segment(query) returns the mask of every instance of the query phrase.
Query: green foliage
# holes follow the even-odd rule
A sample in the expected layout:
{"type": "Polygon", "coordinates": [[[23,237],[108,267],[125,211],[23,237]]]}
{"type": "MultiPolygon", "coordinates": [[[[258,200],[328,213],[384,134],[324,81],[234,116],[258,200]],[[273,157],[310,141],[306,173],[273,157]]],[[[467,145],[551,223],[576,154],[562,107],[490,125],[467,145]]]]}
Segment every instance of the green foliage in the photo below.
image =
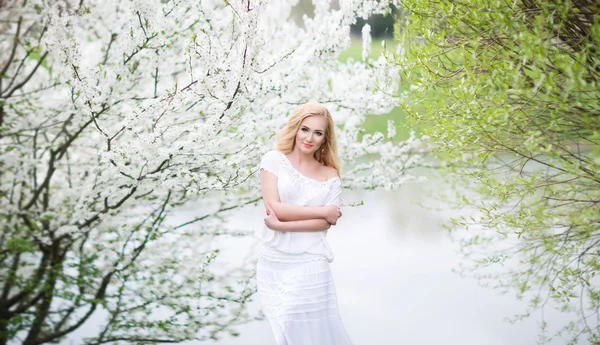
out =
{"type": "MultiPolygon", "coordinates": [[[[477,276],[507,290],[516,290],[519,297],[529,299],[531,308],[523,316],[537,309],[552,306],[564,312],[572,312],[578,322],[562,327],[573,342],[585,337],[593,344],[600,344],[599,314],[600,294],[597,276],[600,262],[600,5],[593,1],[534,0],[506,1],[479,0],[467,2],[406,0],[401,4],[408,13],[407,22],[402,24],[401,42],[406,48],[406,55],[397,57],[397,61],[406,67],[403,77],[410,85],[403,104],[409,121],[422,127],[447,163],[446,176],[452,176],[462,205],[475,210],[477,217],[454,220],[451,227],[455,229],[475,227],[494,230],[495,236],[484,235],[471,237],[462,243],[462,251],[475,264],[468,267],[477,276]],[[503,269],[487,274],[490,265],[505,265],[503,269]]],[[[542,333],[541,341],[552,338],[542,333]]]]}

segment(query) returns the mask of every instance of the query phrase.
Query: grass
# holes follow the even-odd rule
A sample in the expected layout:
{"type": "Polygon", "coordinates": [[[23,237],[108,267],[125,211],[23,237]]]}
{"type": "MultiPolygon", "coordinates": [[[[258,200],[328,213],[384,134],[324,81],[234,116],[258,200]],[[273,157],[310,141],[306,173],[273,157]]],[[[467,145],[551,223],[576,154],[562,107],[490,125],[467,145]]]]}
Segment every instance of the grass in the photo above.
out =
{"type": "MultiPolygon", "coordinates": [[[[339,55],[338,59],[343,62],[347,61],[351,57],[356,61],[362,60],[362,37],[352,36],[351,43],[350,47],[339,55]]],[[[381,45],[382,40],[376,38],[372,40],[371,48],[371,52],[370,56],[373,57],[379,56],[383,51],[382,43],[381,45]]],[[[385,38],[387,47],[388,45],[388,50],[395,50],[397,43],[393,38],[385,38]]]]}

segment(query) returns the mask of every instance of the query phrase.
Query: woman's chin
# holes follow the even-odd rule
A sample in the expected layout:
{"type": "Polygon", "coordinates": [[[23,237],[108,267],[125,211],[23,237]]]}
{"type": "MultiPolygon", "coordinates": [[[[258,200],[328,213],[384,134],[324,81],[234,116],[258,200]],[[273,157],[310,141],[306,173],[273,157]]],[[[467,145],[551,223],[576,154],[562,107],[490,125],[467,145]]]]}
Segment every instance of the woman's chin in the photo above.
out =
{"type": "Polygon", "coordinates": [[[300,145],[301,152],[308,154],[314,154],[316,151],[313,147],[309,148],[305,147],[307,146],[302,145],[301,147],[300,145]]]}

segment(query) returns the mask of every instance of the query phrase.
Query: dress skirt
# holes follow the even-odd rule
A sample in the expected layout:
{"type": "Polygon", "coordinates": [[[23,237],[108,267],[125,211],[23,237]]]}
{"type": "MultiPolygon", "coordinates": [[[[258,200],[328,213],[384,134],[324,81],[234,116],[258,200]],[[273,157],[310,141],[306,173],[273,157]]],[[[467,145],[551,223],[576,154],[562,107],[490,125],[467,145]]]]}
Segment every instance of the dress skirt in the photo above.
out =
{"type": "Polygon", "coordinates": [[[270,322],[277,345],[352,345],[343,326],[339,316],[335,286],[333,281],[329,263],[324,256],[306,253],[296,255],[284,253],[264,245],[259,256],[257,266],[257,281],[258,295],[262,305],[265,316],[270,322]]]}

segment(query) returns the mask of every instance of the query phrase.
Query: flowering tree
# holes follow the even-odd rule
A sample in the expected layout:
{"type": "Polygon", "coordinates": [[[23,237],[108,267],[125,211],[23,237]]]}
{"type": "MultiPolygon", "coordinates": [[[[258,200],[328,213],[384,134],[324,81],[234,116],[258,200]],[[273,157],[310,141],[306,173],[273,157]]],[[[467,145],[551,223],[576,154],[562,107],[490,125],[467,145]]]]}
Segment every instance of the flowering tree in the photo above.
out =
{"type": "Polygon", "coordinates": [[[370,1],[342,1],[337,9],[330,8],[327,1],[317,1],[314,18],[304,18],[301,26],[288,19],[293,5],[286,1],[200,1],[176,0],[148,1],[6,1],[0,2],[0,227],[0,345],[19,341],[29,345],[61,341],[93,317],[100,322],[99,331],[86,337],[85,344],[165,342],[213,338],[252,317],[244,308],[253,291],[249,267],[227,272],[210,267],[218,252],[211,244],[216,236],[232,233],[225,228],[229,210],[256,203],[260,199],[255,175],[260,156],[268,149],[274,135],[297,105],[311,99],[323,102],[334,112],[341,154],[345,162],[344,181],[347,188],[395,188],[408,178],[404,173],[419,161],[417,140],[394,145],[381,134],[360,135],[365,114],[386,113],[396,102],[389,96],[397,87],[398,70],[378,69],[381,60],[368,59],[340,64],[335,56],[349,45],[349,28],[356,18],[384,11],[390,3],[370,1]],[[174,214],[188,202],[200,199],[206,207],[193,219],[178,222],[174,214]],[[356,161],[367,154],[377,158],[361,164],[356,161]]]}

